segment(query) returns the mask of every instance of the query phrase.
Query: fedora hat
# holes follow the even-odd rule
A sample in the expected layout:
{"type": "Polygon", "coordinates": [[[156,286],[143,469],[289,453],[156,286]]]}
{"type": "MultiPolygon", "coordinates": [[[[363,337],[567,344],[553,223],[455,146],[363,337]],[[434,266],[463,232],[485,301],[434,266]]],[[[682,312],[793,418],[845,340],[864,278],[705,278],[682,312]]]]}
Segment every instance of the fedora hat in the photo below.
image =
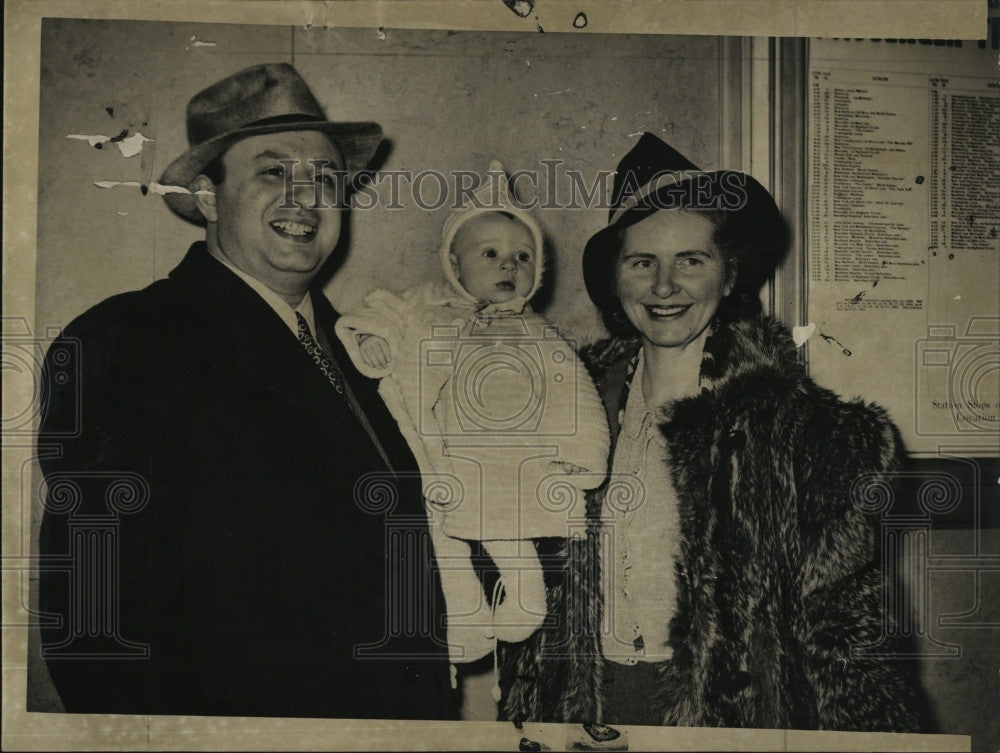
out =
{"type": "MultiPolygon", "coordinates": [[[[374,122],[335,122],[328,120],[311,91],[294,67],[286,63],[269,63],[244,69],[199,92],[188,103],[186,114],[187,136],[190,148],[167,167],[159,180],[160,185],[187,188],[209,163],[235,142],[246,137],[283,131],[316,130],[330,134],[342,153],[348,174],[352,175],[366,166],[382,139],[382,128],[374,122]]],[[[163,195],[170,208],[185,219],[201,224],[205,221],[196,205],[195,196],[187,192],[168,192],[163,195]]]]}
{"type": "Polygon", "coordinates": [[[646,132],[619,163],[614,180],[608,225],[593,235],[585,246],[582,261],[585,284],[590,298],[601,311],[606,313],[618,309],[614,266],[619,252],[621,231],[663,208],[725,213],[748,231],[747,237],[736,239],[723,250],[729,258],[739,258],[736,287],[759,288],[784,253],[786,229],[778,209],[769,192],[750,175],[730,170],[702,171],[676,150],[653,134],[646,132]]]}

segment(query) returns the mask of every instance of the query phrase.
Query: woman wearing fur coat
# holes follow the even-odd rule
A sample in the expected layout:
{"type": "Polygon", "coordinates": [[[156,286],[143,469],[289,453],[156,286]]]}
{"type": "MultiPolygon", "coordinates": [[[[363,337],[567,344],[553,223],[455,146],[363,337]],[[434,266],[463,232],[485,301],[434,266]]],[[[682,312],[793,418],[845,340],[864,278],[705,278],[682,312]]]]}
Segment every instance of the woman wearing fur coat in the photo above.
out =
{"type": "Polygon", "coordinates": [[[916,731],[918,684],[899,660],[887,657],[883,575],[879,568],[877,518],[866,512],[860,488],[894,469],[902,454],[898,431],[878,405],[842,400],[807,377],[785,327],[760,313],[759,290],[787,250],[787,229],[770,194],[750,176],[730,171],[702,172],[669,146],[648,132],[618,166],[609,225],[589,240],[582,259],[587,290],[614,336],[584,353],[608,413],[613,442],[609,480],[588,498],[588,535],[568,542],[551,542],[547,626],[521,644],[505,646],[502,655],[503,716],[507,719],[661,725],[916,731]]]}

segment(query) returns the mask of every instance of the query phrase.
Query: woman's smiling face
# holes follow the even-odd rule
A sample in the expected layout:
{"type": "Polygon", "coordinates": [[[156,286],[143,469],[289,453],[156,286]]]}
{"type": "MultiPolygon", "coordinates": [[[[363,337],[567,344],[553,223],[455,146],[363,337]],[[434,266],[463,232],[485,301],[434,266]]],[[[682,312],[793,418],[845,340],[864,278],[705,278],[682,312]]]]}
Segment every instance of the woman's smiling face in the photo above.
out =
{"type": "Polygon", "coordinates": [[[624,230],[616,270],[616,288],[625,314],[649,345],[667,348],[683,348],[699,337],[713,317],[722,298],[731,292],[733,278],[720,251],[712,239],[713,227],[705,217],[683,210],[659,210],[624,230]]]}

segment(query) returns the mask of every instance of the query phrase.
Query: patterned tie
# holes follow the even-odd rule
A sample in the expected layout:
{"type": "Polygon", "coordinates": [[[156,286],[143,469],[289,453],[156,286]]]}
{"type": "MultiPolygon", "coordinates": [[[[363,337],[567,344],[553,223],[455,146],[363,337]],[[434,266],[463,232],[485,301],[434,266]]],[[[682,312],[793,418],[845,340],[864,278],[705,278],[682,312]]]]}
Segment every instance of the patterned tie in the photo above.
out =
{"type": "Polygon", "coordinates": [[[314,362],[320,369],[334,388],[339,394],[344,395],[345,390],[343,377],[337,366],[324,352],[312,335],[307,322],[300,312],[295,312],[298,326],[298,338],[301,343],[314,362]]]}

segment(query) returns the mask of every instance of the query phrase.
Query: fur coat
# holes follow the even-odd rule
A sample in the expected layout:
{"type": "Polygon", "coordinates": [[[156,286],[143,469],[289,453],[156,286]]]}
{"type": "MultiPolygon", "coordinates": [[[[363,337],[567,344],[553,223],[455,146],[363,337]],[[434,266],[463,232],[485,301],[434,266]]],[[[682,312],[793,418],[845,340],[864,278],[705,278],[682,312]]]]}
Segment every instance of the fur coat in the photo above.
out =
{"type": "MultiPolygon", "coordinates": [[[[760,318],[717,327],[704,348],[700,394],[661,407],[661,425],[669,450],[667,461],[677,491],[681,529],[681,553],[674,565],[678,602],[668,630],[673,657],[660,672],[657,696],[636,701],[653,704],[664,725],[900,731],[917,729],[917,685],[901,661],[883,656],[893,650],[882,605],[885,587],[878,565],[878,522],[865,508],[855,482],[876,482],[898,464],[902,451],[897,430],[881,408],[858,401],[844,401],[806,376],[788,332],[772,318],[760,318]],[[864,646],[877,646],[881,658],[861,655],[864,646]]],[[[600,588],[597,537],[602,498],[600,489],[588,499],[588,534],[565,542],[552,542],[542,561],[548,561],[549,613],[545,626],[522,644],[501,646],[502,717],[515,720],[584,722],[601,719],[600,588]]],[[[596,343],[585,355],[606,406],[614,434],[638,340],[596,343]]]]}

